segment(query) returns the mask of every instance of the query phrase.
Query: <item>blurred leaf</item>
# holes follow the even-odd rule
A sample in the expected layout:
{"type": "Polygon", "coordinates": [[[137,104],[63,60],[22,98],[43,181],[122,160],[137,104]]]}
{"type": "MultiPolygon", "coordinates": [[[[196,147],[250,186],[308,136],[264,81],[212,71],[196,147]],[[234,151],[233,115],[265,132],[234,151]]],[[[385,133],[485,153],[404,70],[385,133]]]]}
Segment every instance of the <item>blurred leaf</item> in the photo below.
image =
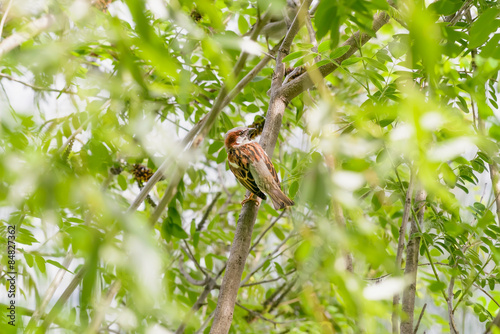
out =
{"type": "Polygon", "coordinates": [[[500,13],[500,8],[491,7],[485,10],[472,25],[470,29],[469,36],[469,49],[474,49],[478,47],[488,40],[489,34],[497,30],[499,26],[500,22],[499,20],[495,20],[500,13]]]}

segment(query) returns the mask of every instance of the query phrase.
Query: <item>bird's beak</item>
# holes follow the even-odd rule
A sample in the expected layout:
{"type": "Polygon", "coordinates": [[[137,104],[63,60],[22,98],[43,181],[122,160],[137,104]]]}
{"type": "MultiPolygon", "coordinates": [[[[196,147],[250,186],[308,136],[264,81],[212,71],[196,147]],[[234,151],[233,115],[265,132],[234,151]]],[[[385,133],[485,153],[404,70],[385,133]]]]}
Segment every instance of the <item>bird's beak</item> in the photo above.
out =
{"type": "Polygon", "coordinates": [[[255,135],[257,131],[255,128],[248,128],[246,131],[247,137],[249,138],[253,138],[255,135]]]}

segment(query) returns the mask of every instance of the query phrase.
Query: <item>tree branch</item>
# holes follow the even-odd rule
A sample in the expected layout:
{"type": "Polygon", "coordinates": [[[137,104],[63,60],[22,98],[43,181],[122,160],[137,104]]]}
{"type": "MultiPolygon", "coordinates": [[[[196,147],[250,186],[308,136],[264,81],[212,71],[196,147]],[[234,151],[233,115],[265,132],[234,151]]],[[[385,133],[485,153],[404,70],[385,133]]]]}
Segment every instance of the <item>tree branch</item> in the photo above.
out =
{"type": "Polygon", "coordinates": [[[98,306],[96,310],[95,315],[89,327],[88,333],[97,333],[106,313],[106,309],[108,308],[115,296],[118,292],[121,286],[121,282],[116,279],[110,287],[105,297],[98,306]]]}
{"type": "Polygon", "coordinates": [[[39,34],[43,31],[51,27],[56,21],[55,16],[51,14],[47,14],[33,21],[28,24],[20,31],[11,35],[3,40],[0,44],[0,58],[4,55],[28,40],[33,37],[39,34]]]}
{"type": "MultiPolygon", "coordinates": [[[[226,273],[223,278],[213,322],[210,333],[221,334],[228,333],[232,321],[234,309],[240,282],[250,246],[253,229],[254,224],[257,216],[258,208],[251,200],[243,206],[237,225],[234,239],[227,264],[226,273]]],[[[260,143],[269,156],[272,157],[281,126],[282,119],[286,105],[284,100],[275,93],[281,86],[284,74],[284,65],[282,60],[290,50],[291,44],[301,25],[299,21],[299,17],[304,17],[304,12],[306,12],[312,0],[305,0],[302,4],[289,29],[279,49],[276,59],[276,65],[272,80],[271,91],[271,96],[265,124],[260,143]]]]}
{"type": "Polygon", "coordinates": [[[216,281],[210,277],[208,279],[208,284],[205,285],[205,287],[194,304],[186,315],[183,321],[176,331],[175,334],[179,334],[184,333],[186,327],[189,320],[200,307],[205,303],[205,299],[207,298],[209,294],[214,288],[216,284],[216,281]]]}
{"type": "MultiPolygon", "coordinates": [[[[67,270],[60,268],[54,278],[47,290],[43,299],[39,306],[35,311],[27,324],[27,328],[29,328],[36,325],[38,321],[44,312],[46,307],[53,296],[56,290],[59,286],[67,270]]],[[[67,255],[64,260],[62,266],[67,269],[69,265],[73,259],[73,254],[70,248],[67,255]]]]}
{"type": "Polygon", "coordinates": [[[52,308],[51,310],[45,318],[44,322],[42,324],[41,328],[45,330],[49,327],[52,322],[57,316],[61,308],[66,302],[77,287],[85,275],[88,269],[88,266],[84,265],[73,278],[73,279],[52,308]]]}
{"type": "Polygon", "coordinates": [[[453,275],[450,280],[449,286],[448,289],[448,299],[447,301],[448,313],[450,328],[450,333],[453,334],[459,334],[454,321],[453,313],[453,290],[455,279],[453,275]]]}
{"type": "MultiPolygon", "coordinates": [[[[410,216],[411,210],[413,191],[413,183],[414,176],[411,172],[409,185],[406,193],[404,205],[403,214],[401,225],[399,231],[399,235],[397,251],[396,260],[396,272],[399,273],[400,271],[402,258],[404,249],[404,245],[408,221],[410,216]]],[[[399,310],[398,310],[400,298],[400,293],[396,293],[393,297],[393,307],[391,319],[392,323],[392,333],[398,333],[399,321],[399,310]]]]}
{"type": "MultiPolygon", "coordinates": [[[[326,64],[309,72],[305,73],[281,87],[278,93],[286,102],[290,101],[304,91],[312,87],[314,83],[311,77],[318,76],[325,77],[337,69],[342,62],[350,57],[362,46],[373,37],[365,33],[361,33],[358,31],[351,36],[347,41],[342,44],[342,46],[349,45],[350,49],[342,56],[336,59],[332,63],[326,64]]],[[[385,12],[381,12],[374,19],[372,28],[373,32],[377,32],[380,28],[388,22],[390,18],[385,12]]]]}
{"type": "Polygon", "coordinates": [[[405,278],[410,280],[410,285],[403,291],[402,310],[406,315],[406,319],[401,321],[400,330],[401,334],[413,334],[414,330],[413,322],[414,316],[415,299],[416,289],[416,280],[418,267],[418,263],[420,244],[420,237],[415,236],[419,231],[417,224],[421,226],[423,225],[423,220],[425,209],[425,204],[426,194],[424,190],[420,190],[417,194],[415,199],[416,201],[418,215],[417,220],[413,219],[412,221],[408,245],[407,248],[407,257],[405,269],[405,278]]]}
{"type": "Polygon", "coordinates": [[[420,314],[416,325],[414,330],[413,334],[417,334],[418,329],[422,318],[424,314],[427,304],[428,303],[425,303],[422,309],[420,314]]]}

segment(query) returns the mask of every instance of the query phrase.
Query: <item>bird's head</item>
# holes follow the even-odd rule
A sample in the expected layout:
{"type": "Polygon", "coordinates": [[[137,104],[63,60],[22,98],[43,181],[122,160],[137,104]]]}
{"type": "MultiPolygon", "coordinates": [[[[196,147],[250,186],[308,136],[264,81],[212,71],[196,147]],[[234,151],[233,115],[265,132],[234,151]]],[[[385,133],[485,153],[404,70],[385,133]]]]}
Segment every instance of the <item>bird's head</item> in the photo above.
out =
{"type": "Polygon", "coordinates": [[[242,127],[238,127],[232,129],[228,131],[225,137],[225,145],[226,149],[231,148],[235,146],[245,144],[251,142],[252,138],[256,131],[256,129],[252,128],[242,127]]]}

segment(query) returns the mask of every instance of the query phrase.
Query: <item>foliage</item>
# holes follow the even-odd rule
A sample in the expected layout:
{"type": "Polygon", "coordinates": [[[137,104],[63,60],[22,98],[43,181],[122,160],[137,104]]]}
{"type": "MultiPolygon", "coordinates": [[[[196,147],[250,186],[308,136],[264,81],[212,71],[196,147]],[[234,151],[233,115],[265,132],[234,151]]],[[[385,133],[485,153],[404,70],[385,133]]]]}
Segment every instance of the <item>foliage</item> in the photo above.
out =
{"type": "MultiPolygon", "coordinates": [[[[41,332],[58,327],[62,332],[110,332],[137,333],[176,329],[187,319],[186,333],[197,331],[216,309],[218,289],[211,290],[197,312],[189,313],[213,276],[220,285],[245,191],[228,171],[223,136],[232,127],[248,125],[266,116],[274,62],[267,64],[222,111],[199,148],[185,151],[181,140],[204,119],[220,92],[229,91],[254,68],[278,41],[259,37],[256,44],[242,38],[268,9],[280,16],[286,1],[225,1],[219,0],[125,1],[48,0],[42,4],[28,0],[16,1],[3,7],[2,49],[10,36],[25,32],[28,39],[10,52],[1,52],[0,175],[0,241],[6,250],[8,225],[16,228],[17,315],[15,327],[3,325],[8,313],[2,300],[2,327],[13,332],[41,332]],[[138,211],[128,209],[144,185],[165,159],[172,163],[138,211]],[[158,223],[150,218],[180,165],[187,169],[158,223]],[[54,296],[43,303],[58,270],[65,275],[54,296]],[[251,53],[240,74],[234,75],[233,68],[243,52],[251,53]],[[44,17],[50,22],[37,32],[29,24],[44,17]],[[81,278],[74,293],[69,288],[72,277],[81,278]],[[55,304],[65,289],[72,297],[55,304]]],[[[499,312],[500,232],[495,202],[499,195],[493,183],[500,139],[498,104],[500,57],[500,9],[494,1],[439,0],[429,5],[421,1],[398,1],[395,8],[384,1],[321,1],[312,20],[318,48],[304,27],[299,31],[285,65],[312,69],[334,63],[350,49],[341,44],[358,31],[372,38],[319,84],[288,103],[273,160],[286,193],[298,204],[281,215],[266,201],[260,207],[253,234],[253,246],[245,266],[231,333],[360,333],[389,333],[393,299],[403,275],[395,260],[407,189],[411,183],[427,192],[424,221],[410,238],[421,237],[415,318],[425,303],[432,305],[423,315],[420,331],[448,332],[448,285],[454,280],[451,292],[455,321],[461,333],[483,332],[499,312]],[[387,11],[392,19],[375,34],[371,29],[375,14],[387,11]],[[346,270],[346,253],[353,259],[353,271],[346,270]]],[[[9,258],[4,250],[1,259],[2,277],[7,277],[9,258]]]]}

